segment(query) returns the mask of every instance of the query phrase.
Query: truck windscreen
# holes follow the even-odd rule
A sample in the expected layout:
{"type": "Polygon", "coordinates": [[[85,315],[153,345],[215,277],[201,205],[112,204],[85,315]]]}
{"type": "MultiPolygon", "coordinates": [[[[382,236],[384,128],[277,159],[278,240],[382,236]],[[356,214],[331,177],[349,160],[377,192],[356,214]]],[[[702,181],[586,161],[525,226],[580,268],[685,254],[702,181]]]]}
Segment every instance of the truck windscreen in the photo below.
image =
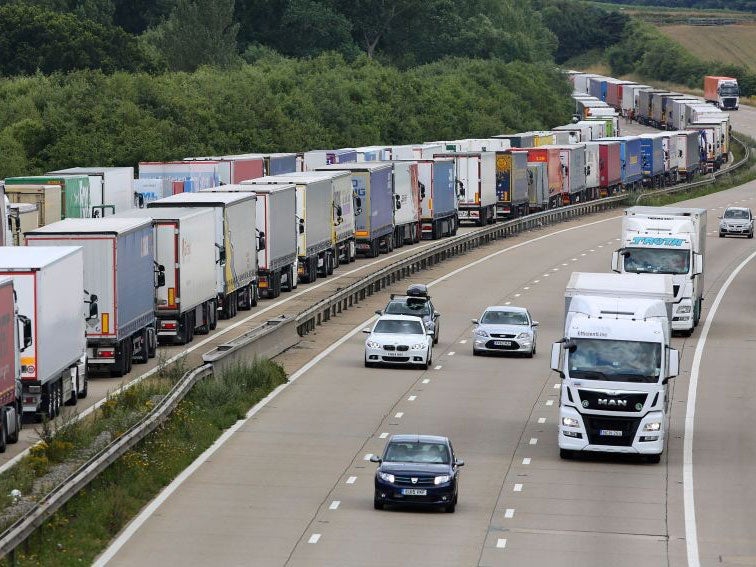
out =
{"type": "Polygon", "coordinates": [[[621,340],[591,339],[576,338],[572,340],[576,348],[568,353],[568,365],[570,378],[627,382],[658,382],[661,371],[661,345],[657,343],[621,340]]]}
{"type": "Polygon", "coordinates": [[[690,250],[682,249],[646,248],[627,248],[624,252],[624,266],[625,272],[636,273],[679,274],[688,274],[690,267],[690,250]]]}
{"type": "Polygon", "coordinates": [[[739,96],[739,86],[721,86],[720,89],[720,96],[739,96]]]}

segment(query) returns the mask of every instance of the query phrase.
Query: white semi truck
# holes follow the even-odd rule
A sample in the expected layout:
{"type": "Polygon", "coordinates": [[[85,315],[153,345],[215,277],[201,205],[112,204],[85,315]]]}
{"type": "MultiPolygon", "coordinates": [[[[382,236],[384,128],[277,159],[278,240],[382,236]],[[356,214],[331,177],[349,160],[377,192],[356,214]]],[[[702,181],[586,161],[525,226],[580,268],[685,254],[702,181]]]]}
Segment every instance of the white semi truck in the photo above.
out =
{"type": "Polygon", "coordinates": [[[561,458],[572,458],[578,451],[645,455],[649,462],[658,462],[663,451],[669,411],[668,380],[678,374],[679,353],[671,348],[669,319],[673,298],[671,276],[644,274],[605,274],[576,272],[572,274],[565,293],[565,313],[564,338],[552,345],[551,368],[562,376],[558,432],[558,442],[561,458]]]}
{"type": "Polygon", "coordinates": [[[672,330],[689,336],[699,322],[704,285],[704,265],[706,230],[706,209],[674,207],[647,207],[637,206],[626,209],[622,224],[621,248],[613,253],[612,268],[617,273],[641,273],[668,274],[672,276],[675,300],[671,320],[672,330]]]}

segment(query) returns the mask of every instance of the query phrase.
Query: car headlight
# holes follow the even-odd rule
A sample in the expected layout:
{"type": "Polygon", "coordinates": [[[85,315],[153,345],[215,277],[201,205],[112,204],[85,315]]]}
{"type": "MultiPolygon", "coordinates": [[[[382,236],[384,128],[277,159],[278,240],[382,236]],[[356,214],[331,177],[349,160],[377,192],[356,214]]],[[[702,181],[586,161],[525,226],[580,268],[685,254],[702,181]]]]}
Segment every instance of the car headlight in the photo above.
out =
{"type": "Polygon", "coordinates": [[[434,484],[437,485],[446,483],[450,481],[451,476],[449,475],[439,475],[434,478],[434,484]]]}
{"type": "Polygon", "coordinates": [[[681,306],[680,306],[677,312],[682,314],[691,312],[691,306],[689,305],[683,305],[681,306]]]}
{"type": "Polygon", "coordinates": [[[395,478],[393,474],[382,472],[378,472],[378,477],[383,480],[390,483],[394,483],[395,482],[395,478]]]}
{"type": "Polygon", "coordinates": [[[474,332],[475,335],[482,337],[487,337],[489,336],[487,332],[484,330],[480,329],[476,329],[474,332]]]}
{"type": "Polygon", "coordinates": [[[644,425],[643,431],[660,431],[661,427],[661,422],[649,422],[644,425]]]}
{"type": "Polygon", "coordinates": [[[517,335],[516,338],[521,340],[530,338],[530,333],[526,332],[522,332],[517,335]]]}
{"type": "Polygon", "coordinates": [[[419,344],[414,344],[410,346],[411,350],[424,350],[426,347],[426,345],[421,343],[417,343],[419,344]]]}
{"type": "Polygon", "coordinates": [[[379,349],[383,348],[381,344],[374,341],[372,341],[368,340],[367,342],[366,340],[366,345],[368,348],[375,349],[379,349]]]}
{"type": "Polygon", "coordinates": [[[425,323],[428,330],[434,330],[435,328],[435,323],[431,320],[426,318],[425,323]]]}
{"type": "Polygon", "coordinates": [[[562,420],[562,425],[566,427],[571,427],[575,428],[579,427],[579,422],[576,418],[568,417],[563,417],[562,420]]]}

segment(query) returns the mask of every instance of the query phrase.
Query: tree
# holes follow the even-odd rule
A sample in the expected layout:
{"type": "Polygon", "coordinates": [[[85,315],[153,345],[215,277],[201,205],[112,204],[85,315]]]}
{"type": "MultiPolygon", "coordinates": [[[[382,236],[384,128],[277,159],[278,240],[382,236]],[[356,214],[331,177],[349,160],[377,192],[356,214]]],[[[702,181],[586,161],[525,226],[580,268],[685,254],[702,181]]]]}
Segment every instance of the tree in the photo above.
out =
{"type": "Polygon", "coordinates": [[[240,25],[234,22],[234,0],[178,0],[177,4],[167,21],[156,28],[152,33],[151,40],[162,53],[170,69],[180,71],[192,71],[203,65],[226,67],[238,60],[236,38],[240,25]]]}

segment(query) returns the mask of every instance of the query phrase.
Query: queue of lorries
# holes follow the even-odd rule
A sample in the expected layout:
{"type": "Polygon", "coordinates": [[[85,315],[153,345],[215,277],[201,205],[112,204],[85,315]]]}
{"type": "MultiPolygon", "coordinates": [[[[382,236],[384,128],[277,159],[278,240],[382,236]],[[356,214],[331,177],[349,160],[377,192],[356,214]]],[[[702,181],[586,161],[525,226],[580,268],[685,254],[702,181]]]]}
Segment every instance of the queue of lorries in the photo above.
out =
{"type": "MultiPolygon", "coordinates": [[[[619,111],[597,107],[596,113],[553,130],[407,145],[188,158],[177,162],[140,162],[137,179],[132,167],[75,167],[37,176],[7,178],[3,184],[7,214],[1,216],[0,277],[11,277],[16,304],[1,307],[16,316],[4,330],[14,334],[15,349],[4,351],[8,369],[0,386],[2,412],[0,446],[14,439],[12,424],[24,413],[54,418],[62,406],[86,395],[89,374],[97,371],[120,377],[155,355],[159,343],[184,344],[214,329],[219,321],[256,305],[260,297],[270,298],[332,273],[340,264],[353,262],[358,255],[371,258],[405,244],[455,235],[461,222],[484,224],[540,210],[604,196],[659,181],[642,170],[644,139],[687,137],[689,132],[619,137],[619,111]]],[[[699,165],[671,166],[668,181],[691,175],[699,165]]],[[[698,143],[701,134],[693,130],[689,137],[698,143]]],[[[579,74],[570,75],[577,86],[579,74]]]]}

